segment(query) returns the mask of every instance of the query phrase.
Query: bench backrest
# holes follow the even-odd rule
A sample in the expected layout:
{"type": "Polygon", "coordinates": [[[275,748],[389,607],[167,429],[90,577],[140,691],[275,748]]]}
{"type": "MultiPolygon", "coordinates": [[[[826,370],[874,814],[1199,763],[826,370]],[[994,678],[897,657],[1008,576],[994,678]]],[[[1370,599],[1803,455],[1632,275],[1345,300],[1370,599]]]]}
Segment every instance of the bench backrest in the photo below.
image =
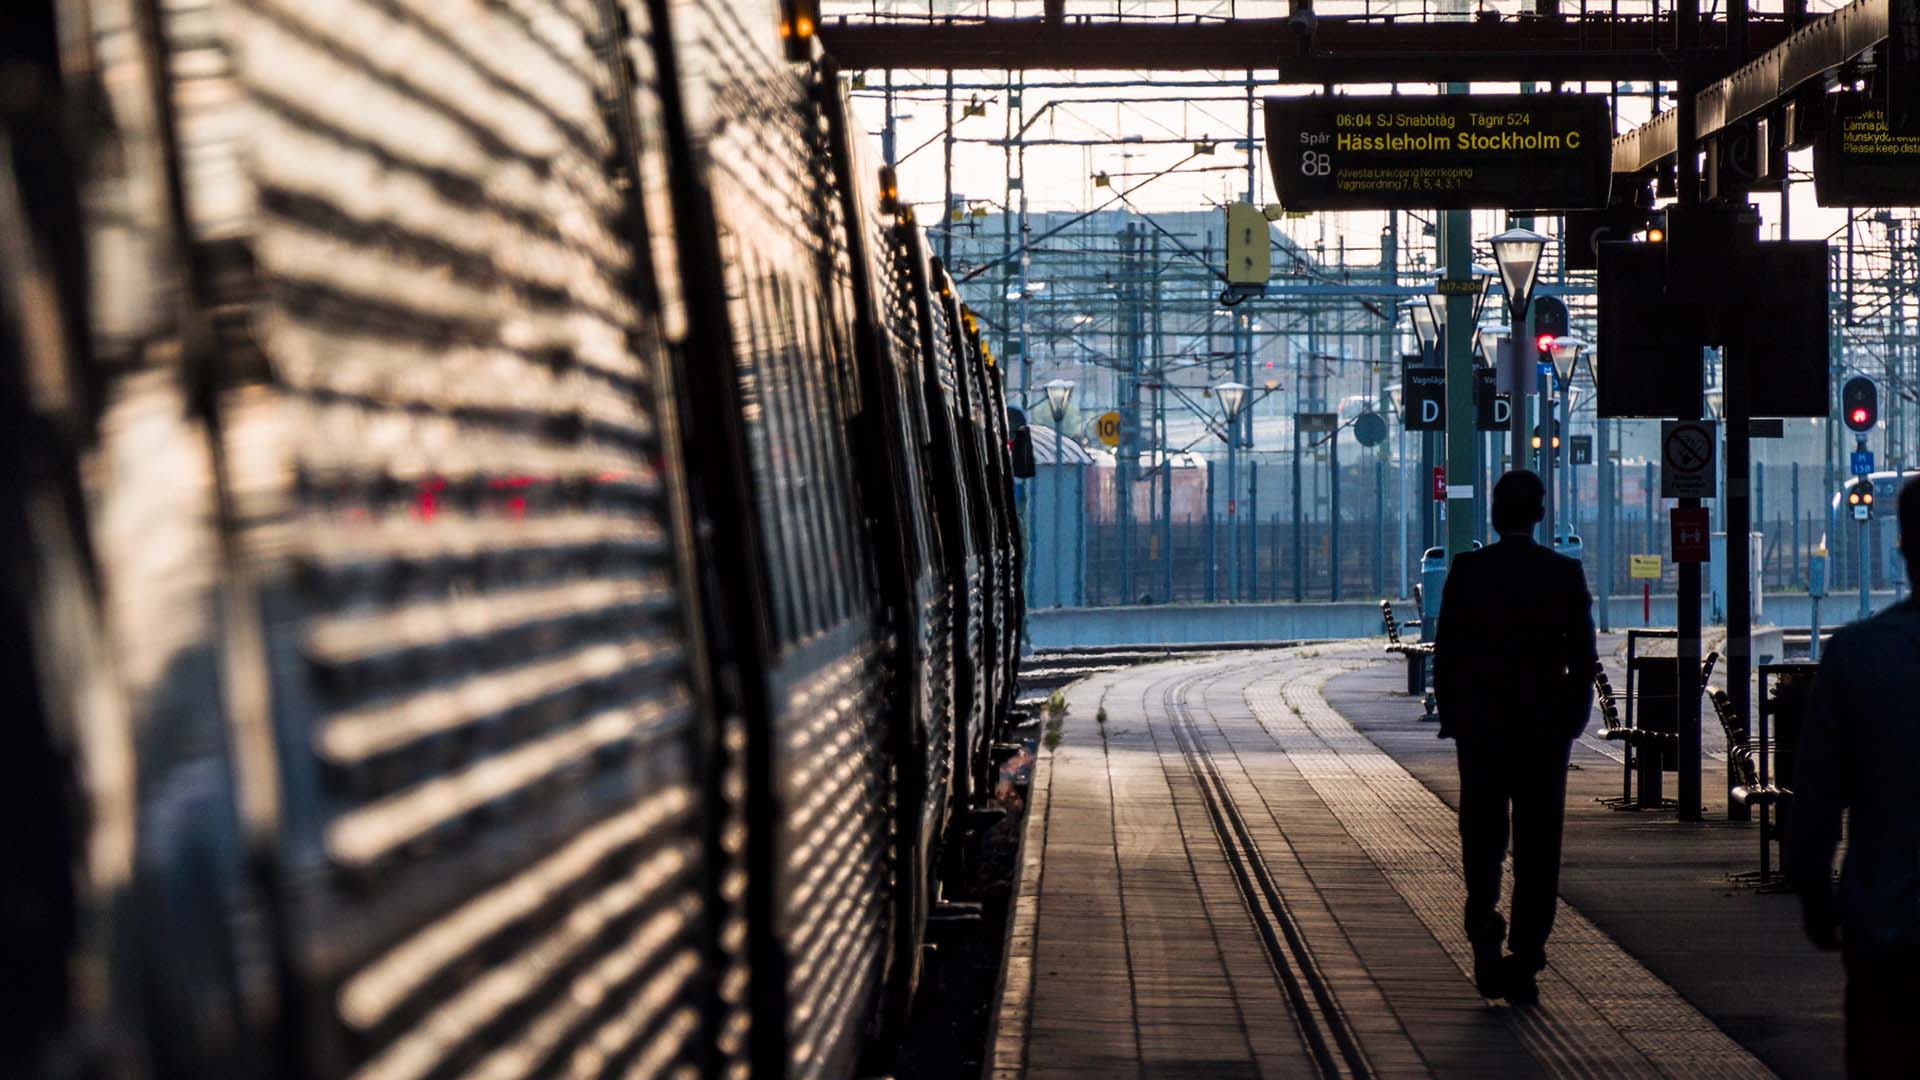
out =
{"type": "Polygon", "coordinates": [[[1738,772],[1741,784],[1750,787],[1758,786],[1757,771],[1751,746],[1747,733],[1738,723],[1728,694],[1723,689],[1715,688],[1708,693],[1716,717],[1720,723],[1726,736],[1728,757],[1738,772]]]}
{"type": "Polygon", "coordinates": [[[1601,663],[1596,660],[1593,673],[1593,680],[1597,700],[1602,713],[1603,725],[1606,730],[1614,730],[1622,725],[1617,699],[1601,663]]]}
{"type": "Polygon", "coordinates": [[[1394,613],[1390,602],[1382,600],[1382,617],[1390,642],[1394,644],[1401,643],[1401,633],[1397,618],[1394,613]]]}

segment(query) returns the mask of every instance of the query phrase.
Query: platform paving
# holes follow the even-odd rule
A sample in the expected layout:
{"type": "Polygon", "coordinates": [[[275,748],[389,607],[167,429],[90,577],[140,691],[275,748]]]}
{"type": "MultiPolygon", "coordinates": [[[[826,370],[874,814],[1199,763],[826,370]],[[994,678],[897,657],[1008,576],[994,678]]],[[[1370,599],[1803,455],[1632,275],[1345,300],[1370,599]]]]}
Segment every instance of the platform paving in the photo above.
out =
{"type": "Polygon", "coordinates": [[[1617,814],[1593,800],[1618,788],[1618,767],[1595,748],[1577,750],[1562,906],[1538,1008],[1488,1003],[1472,989],[1469,951],[1459,928],[1462,889],[1454,828],[1451,744],[1437,741],[1405,691],[1401,666],[1369,642],[1175,661],[1100,674],[1070,687],[1062,743],[1037,767],[992,1070],[995,1077],[1536,1076],[1830,1076],[1837,1061],[1837,979],[1824,976],[1827,958],[1799,944],[1790,898],[1733,887],[1728,876],[1754,862],[1751,825],[1675,826],[1669,814],[1617,814]],[[1793,988],[1812,1015],[1710,970],[1755,945],[1769,966],[1807,961],[1793,988]]]}

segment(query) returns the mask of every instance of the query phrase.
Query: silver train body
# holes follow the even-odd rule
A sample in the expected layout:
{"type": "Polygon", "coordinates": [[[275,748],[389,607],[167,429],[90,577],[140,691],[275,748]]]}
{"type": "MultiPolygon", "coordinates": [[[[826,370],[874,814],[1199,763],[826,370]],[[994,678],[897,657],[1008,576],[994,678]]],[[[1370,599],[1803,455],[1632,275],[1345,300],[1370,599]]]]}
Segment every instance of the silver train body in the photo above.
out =
{"type": "Polygon", "coordinates": [[[21,5],[4,58],[20,91],[0,98],[0,415],[15,476],[0,499],[1,645],[16,700],[6,786],[0,1073],[84,1077],[829,1077],[883,1065],[916,994],[926,923],[943,896],[956,834],[991,796],[1018,665],[1021,567],[1001,377],[953,286],[852,129],[836,74],[786,57],[772,0],[38,0],[21,5]]]}

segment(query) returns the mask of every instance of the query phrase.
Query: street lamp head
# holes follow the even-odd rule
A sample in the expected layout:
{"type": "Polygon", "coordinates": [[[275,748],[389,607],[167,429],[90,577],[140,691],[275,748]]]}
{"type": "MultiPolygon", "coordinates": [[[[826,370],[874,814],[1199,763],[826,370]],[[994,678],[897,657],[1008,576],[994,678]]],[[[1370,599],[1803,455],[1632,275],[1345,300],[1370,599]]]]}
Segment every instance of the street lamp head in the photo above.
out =
{"type": "Polygon", "coordinates": [[[1231,425],[1244,405],[1249,386],[1238,382],[1224,382],[1213,387],[1213,392],[1219,399],[1225,420],[1231,425]]]}
{"type": "Polygon", "coordinates": [[[1497,271],[1476,265],[1471,268],[1475,287],[1472,311],[1472,321],[1477,325],[1482,314],[1491,283],[1498,277],[1497,271]]]}
{"type": "Polygon", "coordinates": [[[1524,312],[1534,287],[1547,237],[1530,229],[1513,228],[1494,236],[1490,240],[1510,309],[1515,319],[1524,312]]]}
{"type": "Polygon", "coordinates": [[[1562,336],[1553,338],[1550,348],[1553,363],[1560,385],[1565,386],[1570,383],[1578,357],[1586,348],[1586,343],[1577,338],[1562,336]]]}
{"type": "Polygon", "coordinates": [[[1412,325],[1416,337],[1424,351],[1431,351],[1438,340],[1438,332],[1431,309],[1427,302],[1421,299],[1410,299],[1401,305],[1406,312],[1412,325]]]}
{"type": "Polygon", "coordinates": [[[1448,297],[1437,291],[1426,294],[1424,298],[1433,329],[1434,341],[1444,348],[1446,341],[1448,314],[1448,297]]]}
{"type": "Polygon", "coordinates": [[[1073,381],[1056,378],[1045,384],[1045,390],[1055,423],[1063,421],[1074,385],[1073,381]]]}
{"type": "Polygon", "coordinates": [[[1475,349],[1491,364],[1498,361],[1498,345],[1500,341],[1510,336],[1511,328],[1503,324],[1485,324],[1476,326],[1475,335],[1475,349]]]}
{"type": "Polygon", "coordinates": [[[1403,388],[1401,384],[1397,383],[1386,386],[1384,391],[1390,408],[1395,415],[1402,415],[1403,393],[1403,388]]]}

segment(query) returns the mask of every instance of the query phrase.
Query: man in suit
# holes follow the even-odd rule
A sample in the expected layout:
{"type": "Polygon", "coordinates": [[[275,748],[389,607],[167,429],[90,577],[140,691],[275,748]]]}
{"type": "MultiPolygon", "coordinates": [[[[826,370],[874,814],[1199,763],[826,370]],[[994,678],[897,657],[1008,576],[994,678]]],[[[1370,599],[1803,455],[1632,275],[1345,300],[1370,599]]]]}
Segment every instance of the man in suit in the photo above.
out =
{"type": "Polygon", "coordinates": [[[1503,476],[1493,490],[1492,522],[1501,539],[1490,547],[1455,555],[1444,586],[1435,640],[1434,681],[1442,736],[1455,738],[1460,779],[1459,825],[1466,890],[1465,929],[1474,951],[1476,985],[1482,994],[1528,1005],[1537,1000],[1536,973],[1545,966],[1545,946],[1555,914],[1566,779],[1571,743],[1585,727],[1592,702],[1592,677],[1597,657],[1589,594],[1580,563],[1536,544],[1530,532],[1544,517],[1544,488],[1537,474],[1519,469],[1503,476]],[[1511,807],[1514,872],[1511,933],[1496,909],[1511,807]],[[1510,954],[1501,958],[1502,938],[1508,939],[1510,954]]]}
{"type": "MultiPolygon", "coordinates": [[[[1920,774],[1920,601],[1912,595],[1878,614],[1840,629],[1825,646],[1808,700],[1792,787],[1795,797],[1787,856],[1789,874],[1801,896],[1806,933],[1820,948],[1841,950],[1847,978],[1844,1002],[1847,1074],[1851,1077],[1904,1077],[1914,1075],[1911,1032],[1914,1000],[1920,1000],[1920,804],[1914,800],[1915,777],[1920,774]],[[1847,848],[1837,895],[1831,873],[1844,810],[1848,813],[1847,848]]],[[[1920,581],[1920,480],[1908,480],[1897,497],[1900,544],[1911,582],[1920,581]]]]}

